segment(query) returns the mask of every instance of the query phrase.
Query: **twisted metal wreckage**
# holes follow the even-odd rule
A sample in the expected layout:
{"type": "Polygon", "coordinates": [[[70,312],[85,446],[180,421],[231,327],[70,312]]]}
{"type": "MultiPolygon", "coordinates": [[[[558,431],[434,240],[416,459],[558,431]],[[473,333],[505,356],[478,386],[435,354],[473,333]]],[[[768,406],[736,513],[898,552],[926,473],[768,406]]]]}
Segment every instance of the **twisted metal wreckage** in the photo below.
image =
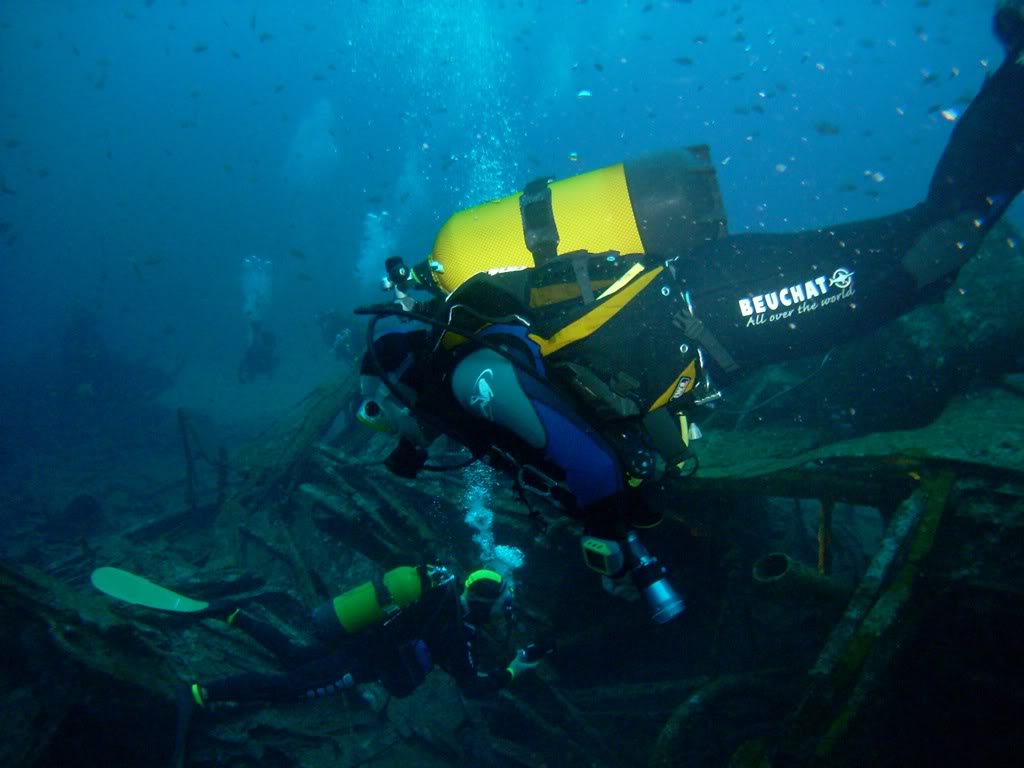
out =
{"type": "MultiPolygon", "coordinates": [[[[550,515],[543,530],[501,484],[488,498],[497,537],[526,551],[528,565],[516,574],[522,612],[505,640],[513,645],[539,633],[558,638],[559,652],[530,676],[492,700],[466,703],[443,673],[434,673],[415,695],[379,710],[356,698],[260,708],[227,707],[204,722],[192,741],[195,764],[304,766],[503,765],[617,766],[622,765],[842,766],[862,764],[867,753],[880,765],[917,764],[967,739],[977,759],[1022,747],[1016,727],[999,728],[1024,697],[1000,667],[1021,654],[1022,575],[1017,553],[1024,533],[1024,395],[1014,375],[952,400],[927,427],[823,443],[820,432],[786,422],[707,430],[697,476],[651,491],[668,514],[652,543],[691,595],[689,612],[665,628],[649,625],[641,607],[611,599],[579,562],[572,524],[550,515]],[[869,553],[844,518],[868,506],[884,527],[869,553]],[[769,516],[789,521],[786,534],[798,552],[758,552],[769,516]],[[832,574],[837,560],[862,562],[853,574],[832,574]]],[[[440,557],[464,573],[479,551],[462,519],[472,479],[460,472],[397,481],[379,464],[387,446],[350,430],[329,446],[320,439],[354,396],[356,377],[346,373],[308,397],[298,423],[279,428],[230,460],[244,482],[228,494],[222,471],[217,499],[204,506],[194,492],[194,430],[180,421],[189,468],[186,504],[84,549],[81,558],[46,570],[8,563],[0,566],[0,610],[5,625],[3,707],[8,716],[0,759],[7,766],[49,765],[76,754],[99,754],[121,765],[151,764],[171,749],[175,681],[272,667],[269,658],[246,638],[213,620],[182,623],[90,594],[85,579],[100,557],[202,598],[259,591],[258,611],[284,625],[331,595],[399,562],[440,557]]]]}

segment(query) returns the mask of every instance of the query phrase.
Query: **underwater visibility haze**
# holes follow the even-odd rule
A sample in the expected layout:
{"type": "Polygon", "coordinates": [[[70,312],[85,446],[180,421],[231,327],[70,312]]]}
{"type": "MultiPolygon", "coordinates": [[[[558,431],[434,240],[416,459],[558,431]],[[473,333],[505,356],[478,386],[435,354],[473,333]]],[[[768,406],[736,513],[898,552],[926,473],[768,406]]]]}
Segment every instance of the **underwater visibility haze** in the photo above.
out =
{"type": "MultiPolygon", "coordinates": [[[[80,637],[62,635],[78,600],[104,607],[88,575],[101,566],[120,567],[217,606],[235,593],[259,594],[262,619],[292,617],[395,566],[447,557],[456,572],[489,563],[514,584],[523,607],[492,640],[555,637],[535,677],[464,711],[457,689],[428,676],[436,706],[381,705],[370,692],[347,703],[271,705],[249,716],[229,709],[226,722],[192,718],[192,765],[866,765],[871,751],[893,742],[892,753],[872,765],[914,764],[930,727],[968,739],[990,738],[959,704],[946,717],[890,718],[902,687],[915,707],[951,694],[933,672],[899,654],[927,632],[939,632],[953,656],[980,616],[996,631],[1020,615],[1020,574],[956,559],[938,536],[942,574],[976,569],[970,588],[934,577],[950,593],[1000,584],[984,597],[990,609],[957,610],[945,629],[928,607],[872,617],[896,630],[871,647],[881,682],[859,677],[846,709],[819,723],[811,713],[840,698],[814,674],[863,617],[844,613],[851,593],[867,605],[869,568],[885,569],[880,585],[911,579],[907,557],[923,562],[932,540],[913,538],[932,498],[950,499],[944,525],[962,542],[987,530],[980,509],[1012,509],[1019,516],[1021,350],[1014,344],[1022,284],[1019,198],[954,287],[969,308],[940,314],[943,292],[872,341],[849,345],[841,332],[830,343],[836,350],[725,388],[719,412],[698,427],[684,426],[687,443],[717,429],[697,474],[700,498],[658,484],[655,506],[667,519],[648,543],[679,578],[687,612],[662,627],[583,566],[578,543],[556,526],[534,531],[534,518],[498,471],[477,466],[464,474],[382,470],[388,436],[365,437],[356,415],[367,321],[352,310],[381,301],[386,259],[400,255],[411,266],[431,256],[437,234],[454,213],[522,191],[534,179],[560,180],[653,153],[707,143],[731,236],[839,226],[909,210],[928,195],[933,170],[974,96],[1005,58],[992,29],[994,3],[979,0],[10,0],[0,5],[0,528],[5,591],[24,564],[60,597],[42,598],[37,615],[7,655],[20,658],[34,637],[57,648],[52,667],[37,658],[24,664],[65,696],[74,718],[60,719],[44,693],[26,709],[8,765],[163,765],[175,750],[174,680],[218,678],[269,664],[207,618],[200,628],[84,606],[80,637]],[[809,604],[767,607],[746,588],[753,565],[795,569],[808,561],[809,604]],[[949,429],[920,439],[942,456],[926,467],[899,462],[921,454],[910,444],[880,448],[872,437],[895,430],[949,429]],[[800,733],[833,733],[842,754],[816,763],[800,733]],[[103,704],[95,690],[112,686],[137,712],[103,704]],[[904,503],[914,474],[930,490],[912,511],[904,503]],[[803,469],[844,461],[834,475],[810,480],[803,469]],[[84,740],[78,763],[57,741],[84,740]],[[761,444],[743,429],[775,429],[761,444]],[[147,673],[123,679],[120,668],[142,665],[147,673]]],[[[1020,699],[981,664],[964,674],[984,711],[1012,708],[1020,699]]],[[[1020,643],[971,645],[971,654],[1009,661],[1020,643]]],[[[10,599],[3,608],[36,615],[29,596],[10,599]]],[[[993,759],[1014,742],[999,736],[981,753],[993,759]]],[[[860,276],[827,270],[836,286],[860,276]]],[[[638,339],[653,331],[638,323],[626,333],[638,339]]],[[[699,373],[673,381],[679,395],[699,373]]]]}

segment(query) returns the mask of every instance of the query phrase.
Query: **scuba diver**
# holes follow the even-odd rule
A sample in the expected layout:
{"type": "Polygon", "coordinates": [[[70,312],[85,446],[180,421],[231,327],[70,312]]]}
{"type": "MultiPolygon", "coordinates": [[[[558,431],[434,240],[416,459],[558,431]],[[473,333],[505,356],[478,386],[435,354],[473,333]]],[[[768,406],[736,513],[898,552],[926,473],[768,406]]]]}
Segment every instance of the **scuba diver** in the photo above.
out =
{"type": "Polygon", "coordinates": [[[332,352],[336,360],[355,359],[354,337],[351,326],[351,316],[336,309],[332,309],[316,314],[315,319],[317,324],[320,329],[322,341],[332,352]]]}
{"type": "Polygon", "coordinates": [[[241,279],[243,298],[243,314],[249,325],[249,341],[239,365],[237,373],[239,382],[246,383],[260,375],[271,376],[279,363],[276,353],[276,335],[264,327],[264,318],[270,304],[272,292],[272,262],[250,253],[243,259],[241,279]]]}
{"type": "Polygon", "coordinates": [[[267,702],[319,698],[350,690],[362,683],[379,683],[392,697],[401,698],[415,692],[435,665],[449,673],[467,697],[480,697],[506,687],[519,675],[535,668],[554,647],[535,643],[519,650],[506,666],[482,671],[477,665],[475,652],[482,628],[496,615],[504,613],[510,630],[514,588],[509,578],[492,569],[473,570],[461,584],[443,565],[401,566],[350,590],[319,607],[312,615],[313,644],[298,645],[279,629],[249,616],[228,601],[215,601],[195,615],[219,618],[243,630],[290,668],[283,674],[244,673],[223,679],[179,685],[177,741],[173,766],[183,764],[189,722],[194,712],[218,701],[267,702]]]}
{"type": "Polygon", "coordinates": [[[279,362],[276,352],[276,335],[271,331],[264,329],[261,321],[251,321],[250,326],[250,341],[239,364],[237,374],[239,383],[247,383],[261,375],[272,376],[279,362]]]}
{"type": "Polygon", "coordinates": [[[696,470],[689,442],[700,435],[690,416],[722,395],[715,385],[756,368],[828,350],[838,341],[867,333],[946,288],[1024,186],[1024,0],[1001,0],[992,26],[1007,55],[958,119],[921,204],[889,216],[795,233],[731,235],[707,146],[665,152],[558,181],[536,180],[518,194],[456,213],[442,226],[429,259],[411,267],[393,257],[384,265],[397,302],[356,312],[373,315],[363,364],[361,422],[402,435],[386,465],[398,475],[412,478],[427,465],[427,448],[439,434],[450,434],[474,454],[510,469],[521,491],[551,496],[584,524],[583,554],[588,565],[612,581],[630,573],[660,622],[680,614],[684,607],[635,530],[658,523],[659,515],[645,506],[638,487],[648,479],[696,470]],[[386,314],[421,323],[426,329],[374,336],[375,320],[386,314]],[[416,303],[412,289],[428,290],[432,298],[416,303]]]}

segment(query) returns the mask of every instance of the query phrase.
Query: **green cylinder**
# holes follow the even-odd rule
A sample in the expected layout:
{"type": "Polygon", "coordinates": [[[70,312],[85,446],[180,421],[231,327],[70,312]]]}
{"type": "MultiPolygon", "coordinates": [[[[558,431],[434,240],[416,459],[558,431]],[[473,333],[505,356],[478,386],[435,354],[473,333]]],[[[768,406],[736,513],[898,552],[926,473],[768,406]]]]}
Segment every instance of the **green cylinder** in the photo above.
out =
{"type": "Polygon", "coordinates": [[[401,566],[385,573],[382,578],[383,584],[392,601],[382,606],[378,597],[378,591],[372,582],[366,582],[334,598],[333,605],[338,621],[348,634],[356,634],[383,621],[389,610],[403,608],[420,599],[423,588],[422,580],[418,568],[410,566],[401,566]]]}

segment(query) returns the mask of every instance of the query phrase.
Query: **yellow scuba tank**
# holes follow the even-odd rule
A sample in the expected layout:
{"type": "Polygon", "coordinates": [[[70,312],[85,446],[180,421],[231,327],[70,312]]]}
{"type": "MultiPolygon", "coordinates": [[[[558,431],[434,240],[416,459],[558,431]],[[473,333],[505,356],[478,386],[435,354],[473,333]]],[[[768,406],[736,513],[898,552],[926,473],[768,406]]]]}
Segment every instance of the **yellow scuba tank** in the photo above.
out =
{"type": "Polygon", "coordinates": [[[402,566],[386,572],[377,583],[368,581],[334,598],[332,602],[335,615],[343,629],[349,634],[356,634],[371,626],[381,623],[389,614],[419,600],[423,592],[424,584],[420,570],[411,566],[402,566]]]}
{"type": "Polygon", "coordinates": [[[419,280],[429,279],[447,296],[474,275],[484,272],[497,273],[531,268],[547,258],[583,252],[603,257],[610,252],[671,257],[725,234],[726,218],[708,148],[703,145],[661,152],[549,183],[543,179],[529,185],[523,192],[457,212],[440,228],[427,269],[416,269],[419,280]]]}

